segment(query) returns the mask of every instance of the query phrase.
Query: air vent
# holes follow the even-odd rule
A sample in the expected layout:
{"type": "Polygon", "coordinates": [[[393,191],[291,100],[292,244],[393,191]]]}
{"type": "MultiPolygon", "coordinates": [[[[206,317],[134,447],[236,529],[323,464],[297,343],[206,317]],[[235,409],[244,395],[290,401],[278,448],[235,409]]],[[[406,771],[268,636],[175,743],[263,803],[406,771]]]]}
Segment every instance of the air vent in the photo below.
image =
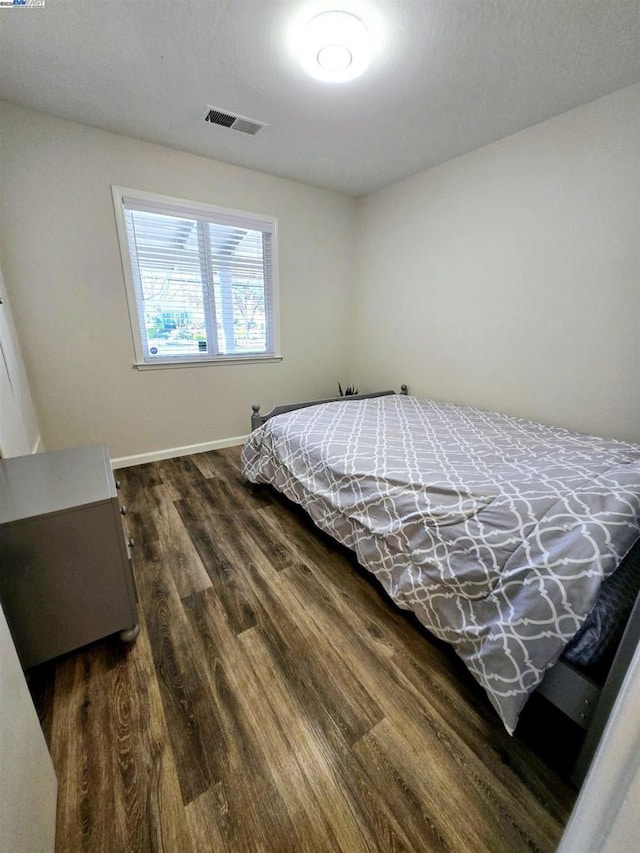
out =
{"type": "Polygon", "coordinates": [[[254,136],[258,134],[267,124],[221,110],[215,107],[208,105],[205,110],[202,117],[205,123],[217,125],[231,129],[254,136]]]}

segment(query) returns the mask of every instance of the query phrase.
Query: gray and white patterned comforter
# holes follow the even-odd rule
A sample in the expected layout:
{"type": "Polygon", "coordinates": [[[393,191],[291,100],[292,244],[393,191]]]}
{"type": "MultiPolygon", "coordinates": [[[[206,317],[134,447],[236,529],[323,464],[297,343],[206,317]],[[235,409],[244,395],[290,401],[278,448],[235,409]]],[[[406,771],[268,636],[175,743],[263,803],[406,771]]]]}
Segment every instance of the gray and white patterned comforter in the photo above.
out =
{"type": "Polygon", "coordinates": [[[242,452],[244,475],[253,483],[270,483],[309,512],[316,525],[353,550],[399,606],[411,610],[434,635],[452,644],[481,685],[511,733],[524,703],[579,628],[595,601],[603,578],[611,574],[640,533],[640,446],[579,434],[494,413],[406,396],[388,396],[365,400],[330,403],[276,416],[251,434],[242,452]]]}

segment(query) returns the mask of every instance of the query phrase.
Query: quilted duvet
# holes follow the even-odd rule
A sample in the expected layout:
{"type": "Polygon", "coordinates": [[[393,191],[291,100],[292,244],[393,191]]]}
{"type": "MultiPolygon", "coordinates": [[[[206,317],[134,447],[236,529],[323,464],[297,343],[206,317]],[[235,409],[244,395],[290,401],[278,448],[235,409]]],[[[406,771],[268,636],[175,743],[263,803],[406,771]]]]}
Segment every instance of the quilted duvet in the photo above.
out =
{"type": "Polygon", "coordinates": [[[388,396],[364,400],[337,402],[307,408],[274,417],[250,435],[242,454],[244,475],[253,483],[269,483],[305,509],[320,528],[351,549],[399,606],[413,611],[430,632],[453,645],[477,681],[482,684],[509,732],[513,732],[524,703],[579,629],[597,597],[602,580],[612,573],[640,534],[640,446],[571,432],[477,409],[404,396],[388,396]]]}

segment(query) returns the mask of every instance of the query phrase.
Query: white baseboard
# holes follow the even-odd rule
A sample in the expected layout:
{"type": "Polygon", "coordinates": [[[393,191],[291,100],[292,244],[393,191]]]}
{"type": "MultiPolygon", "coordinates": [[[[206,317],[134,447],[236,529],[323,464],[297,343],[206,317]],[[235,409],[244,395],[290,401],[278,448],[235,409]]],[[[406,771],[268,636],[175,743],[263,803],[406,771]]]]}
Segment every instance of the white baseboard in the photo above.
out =
{"type": "Polygon", "coordinates": [[[136,455],[114,458],[110,461],[113,469],[128,467],[140,464],[215,450],[244,444],[248,436],[244,435],[209,442],[154,451],[136,455]]]}

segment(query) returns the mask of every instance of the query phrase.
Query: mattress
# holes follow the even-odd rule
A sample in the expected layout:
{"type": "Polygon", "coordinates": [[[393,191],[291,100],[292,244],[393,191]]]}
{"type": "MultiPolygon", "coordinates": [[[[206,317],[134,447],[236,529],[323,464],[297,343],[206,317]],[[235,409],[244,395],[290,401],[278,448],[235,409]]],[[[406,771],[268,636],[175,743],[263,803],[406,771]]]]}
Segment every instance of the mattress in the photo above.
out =
{"type": "Polygon", "coordinates": [[[587,616],[579,631],[567,646],[563,653],[563,658],[586,672],[597,681],[603,681],[621,639],[632,609],[640,590],[640,541],[637,541],[612,575],[606,578],[602,584],[596,603],[587,616]]]}
{"type": "Polygon", "coordinates": [[[612,574],[640,534],[640,446],[581,434],[473,408],[396,395],[357,401],[333,402],[276,416],[251,434],[242,452],[243,472],[252,483],[269,483],[304,507],[318,526],[355,551],[361,564],[373,573],[397,605],[413,611],[430,632],[451,644],[483,688],[511,733],[526,700],[581,627],[596,602],[603,580],[612,574]]]}

